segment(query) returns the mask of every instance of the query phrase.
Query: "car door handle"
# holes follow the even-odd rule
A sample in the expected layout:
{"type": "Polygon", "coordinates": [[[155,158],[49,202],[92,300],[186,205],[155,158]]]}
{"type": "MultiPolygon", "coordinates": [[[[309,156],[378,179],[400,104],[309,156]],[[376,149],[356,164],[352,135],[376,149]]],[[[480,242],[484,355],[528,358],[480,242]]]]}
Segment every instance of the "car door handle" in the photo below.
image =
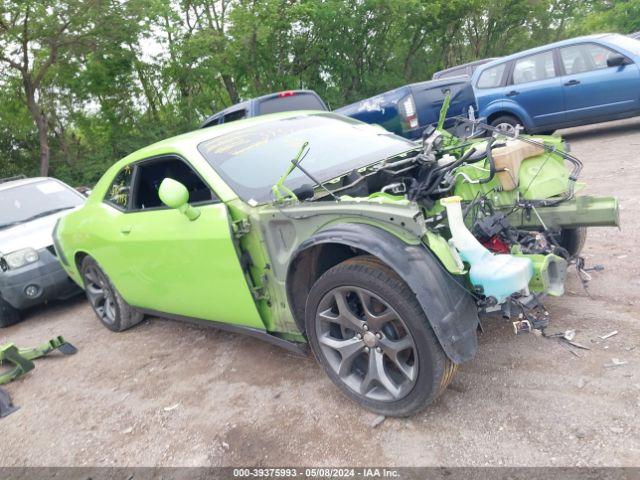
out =
{"type": "Polygon", "coordinates": [[[519,92],[515,90],[513,90],[509,92],[505,95],[508,96],[515,96],[519,94],[519,92]]]}
{"type": "Polygon", "coordinates": [[[122,234],[129,234],[131,232],[132,228],[131,226],[123,226],[120,231],[121,231],[122,234]]]}
{"type": "Polygon", "coordinates": [[[580,81],[574,79],[569,81],[563,84],[566,86],[571,86],[580,84],[580,81]]]}

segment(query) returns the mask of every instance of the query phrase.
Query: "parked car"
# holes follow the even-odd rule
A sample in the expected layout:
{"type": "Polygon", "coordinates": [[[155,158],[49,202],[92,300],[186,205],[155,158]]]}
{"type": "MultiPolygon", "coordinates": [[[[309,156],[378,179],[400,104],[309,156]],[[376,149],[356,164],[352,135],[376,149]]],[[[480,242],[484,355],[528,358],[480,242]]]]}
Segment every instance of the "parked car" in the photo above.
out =
{"type": "Polygon", "coordinates": [[[433,74],[432,79],[434,80],[455,77],[465,75],[470,77],[475,71],[478,67],[486,63],[493,61],[497,59],[497,57],[492,57],[490,58],[477,60],[464,64],[448,68],[437,72],[433,74]]]}
{"type": "Polygon", "coordinates": [[[328,112],[286,112],[234,122],[168,139],[137,151],[113,165],[98,182],[84,206],[61,219],[55,233],[58,257],[71,277],[83,288],[99,320],[110,330],[123,331],[140,322],[146,313],[247,333],[299,353],[308,345],[332,381],[348,396],[367,408],[385,415],[411,415],[433,400],[449,385],[458,364],[473,358],[477,347],[478,312],[502,310],[526,316],[515,324],[538,327],[549,317],[532,318],[537,297],[562,294],[567,262],[581,249],[581,243],[565,243],[565,234],[593,225],[618,225],[617,204],[613,198],[572,198],[579,162],[564,152],[562,139],[528,140],[489,139],[459,140],[433,128],[424,142],[417,143],[347,117],[328,112]],[[478,202],[468,219],[474,235],[462,221],[461,200],[478,202]],[[477,237],[494,249],[518,254],[495,254],[479,244],[477,237]],[[510,175],[506,175],[500,159],[508,159],[510,175]],[[565,165],[565,158],[575,165],[571,173],[565,165]],[[550,239],[556,235],[563,248],[550,239]]]}
{"type": "Polygon", "coordinates": [[[204,128],[245,118],[248,118],[273,113],[300,110],[316,110],[327,111],[328,109],[324,102],[316,92],[309,90],[290,90],[270,94],[255,98],[236,104],[221,111],[207,118],[202,124],[200,128],[204,128]]]}
{"type": "Polygon", "coordinates": [[[65,299],[81,291],[65,272],[57,260],[52,238],[52,231],[57,220],[84,203],[84,198],[81,194],[61,181],[51,178],[36,178],[14,177],[0,181],[0,273],[0,328],[19,322],[21,310],[54,299],[65,299]]]}
{"type": "Polygon", "coordinates": [[[640,39],[640,31],[639,31],[632,33],[628,35],[631,38],[636,39],[640,39]]]}
{"type": "Polygon", "coordinates": [[[475,107],[475,99],[472,87],[467,77],[459,77],[428,81],[406,85],[358,102],[336,109],[334,112],[372,124],[377,124],[389,131],[410,139],[419,139],[427,126],[437,123],[446,94],[451,96],[451,102],[447,113],[448,117],[468,114],[469,107],[475,107]]]}
{"type": "Polygon", "coordinates": [[[491,125],[511,131],[519,124],[529,133],[550,132],[558,129],[630,117],[640,114],[640,41],[618,34],[600,34],[571,39],[535,48],[499,59],[481,66],[475,72],[471,81],[475,92],[480,116],[486,118],[491,125]]]}

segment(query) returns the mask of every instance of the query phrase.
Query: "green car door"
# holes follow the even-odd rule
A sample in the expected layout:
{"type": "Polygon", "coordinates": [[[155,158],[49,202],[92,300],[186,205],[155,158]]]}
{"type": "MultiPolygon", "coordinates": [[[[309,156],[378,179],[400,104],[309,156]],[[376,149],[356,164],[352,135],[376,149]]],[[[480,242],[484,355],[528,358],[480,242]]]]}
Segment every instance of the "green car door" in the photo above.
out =
{"type": "Polygon", "coordinates": [[[131,171],[130,189],[127,193],[126,207],[121,208],[108,198],[118,193],[118,174],[101,207],[110,210],[108,225],[110,241],[103,243],[98,260],[126,301],[134,306],[159,312],[264,329],[264,325],[257,310],[239,262],[232,238],[227,208],[184,159],[171,156],[142,162],[123,168],[131,171]],[[189,201],[200,213],[197,219],[191,220],[179,210],[167,207],[159,200],[158,187],[164,178],[172,178],[184,184],[189,192],[189,201]]]}

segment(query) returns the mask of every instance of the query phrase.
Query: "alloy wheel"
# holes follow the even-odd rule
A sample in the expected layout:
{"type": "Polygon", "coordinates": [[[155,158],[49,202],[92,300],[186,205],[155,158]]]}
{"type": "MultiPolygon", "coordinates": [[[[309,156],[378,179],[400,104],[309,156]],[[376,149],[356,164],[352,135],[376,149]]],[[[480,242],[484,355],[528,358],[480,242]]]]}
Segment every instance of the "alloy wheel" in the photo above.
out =
{"type": "Polygon", "coordinates": [[[319,303],[316,315],[316,331],[321,351],[329,365],[342,381],[346,385],[355,392],[369,399],[381,401],[397,401],[409,394],[416,382],[418,375],[418,364],[417,351],[414,340],[404,321],[392,307],[380,297],[372,292],[362,288],[353,286],[335,287],[326,293],[319,303]]]}
{"type": "Polygon", "coordinates": [[[95,266],[91,265],[83,271],[87,296],[94,310],[105,323],[114,324],[116,319],[116,303],[113,292],[105,275],[95,266]]]}
{"type": "Polygon", "coordinates": [[[495,128],[500,131],[513,135],[517,133],[516,131],[516,127],[515,126],[511,124],[506,122],[503,122],[496,125],[495,128]]]}

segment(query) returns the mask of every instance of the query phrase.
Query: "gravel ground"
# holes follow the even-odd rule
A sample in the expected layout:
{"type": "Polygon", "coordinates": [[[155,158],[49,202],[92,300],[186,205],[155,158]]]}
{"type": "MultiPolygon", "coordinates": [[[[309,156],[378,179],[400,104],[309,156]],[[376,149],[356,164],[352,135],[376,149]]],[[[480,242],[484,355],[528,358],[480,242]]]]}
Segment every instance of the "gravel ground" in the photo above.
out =
{"type": "Polygon", "coordinates": [[[499,319],[487,321],[476,358],[462,366],[448,391],[433,405],[410,419],[389,419],[372,429],[376,417],[342,397],[312,359],[301,359],[253,338],[151,318],[129,332],[114,334],[102,327],[83,298],[33,310],[21,324],[0,331],[0,344],[10,341],[23,346],[34,345],[61,333],[80,349],[74,357],[53,356],[37,361],[36,370],[6,387],[21,410],[0,421],[3,445],[0,451],[1,466],[229,466],[233,465],[466,466],[636,466],[640,464],[640,285],[640,262],[637,245],[640,235],[640,168],[637,164],[640,147],[640,118],[562,131],[585,166],[582,179],[589,183],[586,193],[618,196],[621,204],[622,231],[615,228],[590,229],[585,252],[588,262],[603,264],[604,271],[594,272],[588,296],[572,272],[566,297],[547,302],[553,318],[550,331],[576,329],[576,340],[592,348],[575,356],[556,341],[531,335],[514,336],[509,323],[499,319]],[[620,333],[604,341],[598,337],[615,329],[620,333]],[[628,363],[606,368],[615,358],[628,363]]]}

